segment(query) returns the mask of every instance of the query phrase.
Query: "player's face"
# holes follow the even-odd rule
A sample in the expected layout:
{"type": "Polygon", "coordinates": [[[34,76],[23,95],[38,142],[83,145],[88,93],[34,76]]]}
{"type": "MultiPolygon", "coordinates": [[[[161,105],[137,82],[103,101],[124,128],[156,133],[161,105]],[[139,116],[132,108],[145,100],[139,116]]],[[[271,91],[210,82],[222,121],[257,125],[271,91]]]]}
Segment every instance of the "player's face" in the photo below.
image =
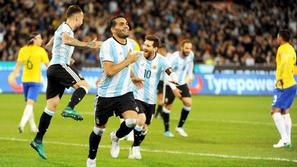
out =
{"type": "Polygon", "coordinates": [[[74,18],[75,16],[76,27],[74,28],[77,28],[81,26],[83,23],[84,15],[82,12],[80,13],[75,14],[74,18]]]}
{"type": "Polygon", "coordinates": [[[192,44],[190,43],[184,43],[182,47],[182,51],[184,56],[188,56],[192,50],[192,44]]]}
{"type": "Polygon", "coordinates": [[[153,46],[154,42],[153,41],[145,40],[143,46],[144,55],[147,59],[148,58],[154,55],[157,50],[158,49],[153,46]]]}
{"type": "Polygon", "coordinates": [[[42,37],[39,33],[39,35],[35,36],[33,40],[35,45],[41,46],[43,41],[42,37]]]}
{"type": "Polygon", "coordinates": [[[124,18],[118,18],[115,20],[116,24],[114,28],[113,26],[114,33],[119,37],[122,38],[127,38],[129,35],[129,26],[127,20],[124,18]]]}

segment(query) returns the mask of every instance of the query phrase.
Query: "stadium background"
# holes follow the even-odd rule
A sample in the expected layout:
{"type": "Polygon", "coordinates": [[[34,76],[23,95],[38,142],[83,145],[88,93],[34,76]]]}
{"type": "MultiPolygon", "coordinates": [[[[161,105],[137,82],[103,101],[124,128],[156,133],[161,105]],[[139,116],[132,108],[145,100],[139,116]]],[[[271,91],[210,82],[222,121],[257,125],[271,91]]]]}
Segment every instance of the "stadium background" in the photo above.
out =
{"type": "MultiPolygon", "coordinates": [[[[195,76],[191,90],[193,94],[211,96],[193,96],[193,111],[186,126],[191,136],[187,139],[177,137],[173,140],[169,140],[163,137],[161,120],[157,119],[153,122],[150,138],[144,144],[144,160],[140,162],[133,162],[126,160],[126,155],[121,155],[118,164],[108,156],[108,134],[103,140],[103,148],[98,159],[103,161],[96,163],[102,166],[148,166],[277,166],[296,166],[297,149],[288,150],[273,150],[270,145],[278,139],[278,134],[273,126],[269,113],[271,102],[271,96],[262,96],[272,94],[274,83],[275,56],[277,48],[275,38],[278,31],[283,28],[289,29],[292,34],[292,44],[297,49],[297,2],[293,0],[280,1],[240,0],[227,0],[223,1],[209,0],[187,0],[183,1],[173,0],[127,0],[119,1],[93,0],[67,1],[51,0],[0,0],[0,104],[0,166],[83,166],[86,154],[88,133],[92,127],[93,95],[88,95],[78,108],[87,118],[79,125],[71,120],[63,120],[58,113],[54,120],[57,125],[50,128],[50,132],[46,137],[48,144],[46,148],[48,154],[52,156],[49,161],[43,162],[29,149],[27,143],[34,135],[27,133],[22,135],[18,134],[16,128],[24,105],[22,94],[14,94],[22,91],[19,77],[16,84],[8,84],[9,74],[14,66],[18,51],[26,42],[27,36],[31,31],[40,31],[47,42],[59,24],[63,21],[65,9],[71,4],[79,4],[85,12],[85,18],[83,26],[76,33],[79,39],[87,41],[95,37],[102,41],[111,35],[108,31],[108,20],[114,16],[120,14],[124,15],[128,20],[132,30],[130,36],[141,45],[145,34],[154,33],[159,36],[169,52],[177,51],[179,41],[188,37],[193,42],[195,57],[195,76]],[[237,95],[258,95],[256,96],[239,96],[237,95]],[[232,95],[230,96],[215,96],[217,95],[232,95]],[[72,131],[78,131],[75,136],[72,131]]],[[[101,74],[99,63],[98,51],[76,49],[73,56],[76,61],[75,65],[86,77],[92,88],[91,93],[96,93],[95,81],[101,74]]],[[[35,109],[35,117],[39,118],[45,103],[45,97],[41,94],[35,109]]],[[[292,106],[293,135],[293,141],[297,142],[296,123],[296,102],[292,106]]],[[[174,127],[178,119],[181,105],[178,101],[173,108],[172,119],[174,127]]],[[[117,120],[113,119],[106,134],[118,125],[117,120]]],[[[43,71],[43,92],[46,87],[45,71],[43,71]]],[[[130,144],[123,143],[125,151],[130,144]]],[[[66,104],[67,94],[61,106],[66,104]]]]}

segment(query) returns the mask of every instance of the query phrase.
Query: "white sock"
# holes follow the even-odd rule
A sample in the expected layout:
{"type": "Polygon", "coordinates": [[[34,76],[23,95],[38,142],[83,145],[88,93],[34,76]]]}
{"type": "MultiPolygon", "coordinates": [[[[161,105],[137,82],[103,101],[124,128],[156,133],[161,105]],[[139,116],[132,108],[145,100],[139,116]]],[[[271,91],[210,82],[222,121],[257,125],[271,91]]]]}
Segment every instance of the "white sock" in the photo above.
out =
{"type": "Polygon", "coordinates": [[[24,127],[30,118],[32,114],[33,110],[33,106],[31,105],[26,105],[25,109],[24,110],[22,118],[19,126],[22,127],[24,127]]]}
{"type": "Polygon", "coordinates": [[[34,120],[34,114],[33,109],[32,107],[31,117],[30,115],[29,121],[30,127],[32,132],[38,132],[38,129],[34,120]]]}
{"type": "Polygon", "coordinates": [[[289,143],[291,143],[291,131],[292,123],[291,118],[289,113],[287,114],[282,115],[284,120],[285,126],[286,131],[289,143]]]}
{"type": "Polygon", "coordinates": [[[275,112],[272,116],[272,117],[279,132],[281,136],[281,140],[285,143],[289,142],[288,141],[288,138],[285,126],[285,122],[284,119],[281,114],[277,112],[276,114],[275,112]]]}

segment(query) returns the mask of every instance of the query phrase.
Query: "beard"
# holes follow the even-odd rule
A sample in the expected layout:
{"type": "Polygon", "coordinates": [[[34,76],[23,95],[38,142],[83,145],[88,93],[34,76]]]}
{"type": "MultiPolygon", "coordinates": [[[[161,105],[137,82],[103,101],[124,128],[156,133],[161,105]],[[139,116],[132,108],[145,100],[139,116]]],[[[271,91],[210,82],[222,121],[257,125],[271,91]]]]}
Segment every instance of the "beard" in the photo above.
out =
{"type": "Polygon", "coordinates": [[[189,55],[190,52],[186,52],[182,51],[182,55],[185,57],[189,55]]]}
{"type": "Polygon", "coordinates": [[[129,35],[130,34],[119,33],[118,36],[119,37],[123,39],[126,39],[129,35]]]}

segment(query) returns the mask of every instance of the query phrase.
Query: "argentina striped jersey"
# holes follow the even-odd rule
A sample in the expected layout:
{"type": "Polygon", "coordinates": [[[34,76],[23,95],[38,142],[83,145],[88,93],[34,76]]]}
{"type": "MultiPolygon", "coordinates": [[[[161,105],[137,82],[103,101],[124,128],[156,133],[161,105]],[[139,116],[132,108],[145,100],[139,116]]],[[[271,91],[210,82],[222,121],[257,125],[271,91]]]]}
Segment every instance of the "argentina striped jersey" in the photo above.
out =
{"type": "Polygon", "coordinates": [[[161,78],[161,74],[165,72],[170,67],[166,61],[165,57],[157,53],[156,57],[154,59],[150,60],[146,59],[143,55],[143,51],[142,54],[138,60],[132,65],[132,69],[133,73],[135,76],[144,80],[144,84],[142,89],[138,89],[134,86],[133,92],[135,98],[148,104],[156,104],[157,86],[161,78]]]}
{"type": "Polygon", "coordinates": [[[176,73],[178,80],[178,84],[181,85],[186,84],[186,77],[189,76],[193,77],[193,68],[194,64],[193,63],[194,57],[194,53],[191,51],[188,56],[184,57],[181,56],[179,51],[175,51],[169,58],[171,67],[172,67],[174,72],[176,73]]]}
{"type": "Polygon", "coordinates": [[[63,43],[62,38],[62,33],[67,33],[69,36],[74,37],[74,33],[69,26],[69,25],[64,22],[63,22],[54,33],[54,37],[52,53],[52,58],[50,62],[50,65],[55,64],[70,64],[70,60],[74,50],[74,46],[67,45],[63,43]]]}
{"type": "MultiPolygon", "coordinates": [[[[98,86],[98,90],[97,92],[99,96],[104,97],[115,97],[123,95],[129,92],[132,92],[132,84],[130,76],[130,72],[129,67],[125,67],[119,72],[110,77],[107,76],[103,69],[103,75],[98,86]]],[[[102,46],[101,46],[99,55],[100,59],[101,67],[103,67],[103,62],[108,61],[108,62],[112,62],[114,64],[118,64],[125,60],[127,56],[129,50],[133,50],[132,51],[136,50],[136,43],[135,41],[131,39],[127,39],[127,43],[125,45],[121,44],[111,37],[103,42],[102,46]]]]}

